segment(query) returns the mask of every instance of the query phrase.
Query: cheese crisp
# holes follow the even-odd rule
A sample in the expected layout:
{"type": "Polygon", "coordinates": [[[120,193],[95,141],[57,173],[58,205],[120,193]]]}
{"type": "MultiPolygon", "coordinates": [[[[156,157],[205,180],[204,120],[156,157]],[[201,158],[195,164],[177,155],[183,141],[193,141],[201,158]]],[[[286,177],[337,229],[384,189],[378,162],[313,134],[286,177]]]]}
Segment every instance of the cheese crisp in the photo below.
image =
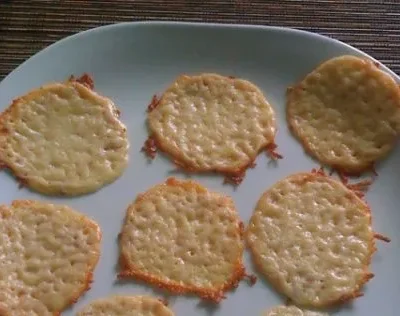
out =
{"type": "Polygon", "coordinates": [[[55,83],[46,85],[27,94],[13,101],[12,105],[0,115],[0,163],[9,168],[22,183],[35,190],[45,194],[54,195],[76,195],[92,192],[113,181],[120,176],[127,164],[128,144],[125,126],[118,120],[118,111],[110,99],[100,96],[89,88],[89,82],[85,85],[73,80],[63,83],[55,83]]]}
{"type": "Polygon", "coordinates": [[[302,310],[294,306],[277,306],[264,313],[263,316],[329,316],[329,315],[325,313],[317,312],[312,311],[302,310]]]}
{"type": "Polygon", "coordinates": [[[324,175],[313,173],[300,173],[288,177],[277,183],[262,195],[251,218],[245,235],[256,265],[277,290],[299,305],[314,307],[324,307],[348,301],[361,295],[361,287],[373,276],[368,270],[372,254],[375,250],[374,234],[371,227],[371,217],[369,207],[356,194],[341,183],[324,175]]]}
{"type": "Polygon", "coordinates": [[[177,165],[189,171],[215,171],[230,175],[237,175],[243,173],[246,168],[251,165],[259,152],[274,142],[276,127],[274,111],[258,87],[248,81],[212,74],[203,74],[195,76],[182,75],[164,92],[160,100],[149,107],[148,123],[152,139],[157,147],[169,155],[177,165]]]}
{"type": "Polygon", "coordinates": [[[300,140],[307,152],[324,164],[329,165],[340,171],[354,174],[359,173],[373,167],[374,163],[387,155],[394,146],[398,135],[400,124],[400,89],[391,76],[378,69],[375,64],[367,60],[352,56],[342,56],[327,61],[310,73],[299,83],[287,91],[287,118],[289,126],[296,137],[300,140]]]}
{"type": "Polygon", "coordinates": [[[129,206],[120,238],[120,245],[121,253],[120,260],[122,271],[119,276],[123,278],[134,277],[175,293],[191,293],[196,294],[203,298],[218,302],[224,297],[224,292],[236,286],[245,274],[242,258],[243,249],[242,236],[242,226],[231,198],[212,192],[192,181],[179,181],[171,177],[165,184],[157,185],[138,197],[134,203],[129,206]]]}
{"type": "Polygon", "coordinates": [[[103,299],[99,299],[84,307],[76,316],[174,316],[173,312],[159,300],[148,296],[113,296],[103,299]]]}
{"type": "Polygon", "coordinates": [[[88,289],[92,279],[92,273],[99,257],[100,245],[100,229],[95,222],[66,206],[55,205],[37,201],[17,200],[9,207],[4,205],[0,206],[0,254],[1,258],[0,275],[0,308],[10,315],[27,316],[35,315],[39,316],[58,315],[68,306],[72,304],[88,289]]]}

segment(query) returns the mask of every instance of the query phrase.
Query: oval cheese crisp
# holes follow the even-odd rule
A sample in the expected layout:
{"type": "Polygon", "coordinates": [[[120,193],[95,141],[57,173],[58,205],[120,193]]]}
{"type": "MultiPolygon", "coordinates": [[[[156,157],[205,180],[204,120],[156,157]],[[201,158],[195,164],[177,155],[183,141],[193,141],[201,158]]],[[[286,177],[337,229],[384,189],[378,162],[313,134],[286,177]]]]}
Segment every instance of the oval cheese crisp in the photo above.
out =
{"type": "Polygon", "coordinates": [[[278,291],[290,298],[295,304],[314,307],[322,307],[344,302],[359,296],[361,287],[373,276],[368,270],[372,254],[375,250],[374,235],[371,226],[371,217],[369,208],[356,194],[341,183],[326,176],[314,173],[300,173],[285,178],[266,191],[259,200],[246,232],[246,238],[256,264],[259,269],[278,291]]]}
{"type": "Polygon", "coordinates": [[[325,313],[317,312],[312,311],[302,310],[297,307],[293,306],[277,306],[264,313],[263,316],[329,316],[329,315],[325,313]]]}
{"type": "Polygon", "coordinates": [[[195,76],[182,75],[165,91],[154,109],[149,109],[148,121],[151,135],[155,139],[157,147],[172,157],[175,163],[188,171],[215,171],[228,174],[238,174],[244,171],[255,159],[258,153],[274,142],[276,127],[274,111],[258,87],[248,81],[208,73],[195,76]]]}
{"type": "Polygon", "coordinates": [[[66,206],[56,205],[35,201],[17,200],[9,207],[4,205],[0,206],[0,254],[1,258],[0,275],[0,306],[10,315],[26,316],[31,315],[43,316],[52,315],[58,315],[68,306],[72,304],[88,289],[92,279],[92,273],[99,257],[101,233],[97,224],[88,218],[66,206]]]}
{"type": "Polygon", "coordinates": [[[157,185],[138,197],[128,208],[125,220],[120,237],[121,256],[120,260],[122,271],[119,276],[123,278],[134,277],[176,293],[193,293],[210,300],[217,301],[223,298],[224,292],[236,286],[245,273],[242,261],[243,246],[242,239],[242,226],[231,198],[212,192],[192,181],[181,181],[171,178],[165,184],[157,185]]]}
{"type": "Polygon", "coordinates": [[[85,85],[73,80],[63,83],[55,83],[47,85],[33,91],[13,101],[12,105],[0,115],[0,163],[9,168],[22,183],[37,191],[45,194],[70,195],[76,195],[92,192],[113,181],[120,176],[127,164],[128,152],[128,144],[125,126],[118,120],[118,111],[110,99],[100,96],[85,85]]]}
{"type": "Polygon", "coordinates": [[[77,316],[174,316],[173,312],[159,300],[155,298],[147,296],[113,296],[102,299],[98,299],[86,306],[79,312],[78,311],[77,316]]]}
{"type": "Polygon", "coordinates": [[[287,118],[289,126],[296,137],[300,140],[307,152],[324,164],[329,165],[341,171],[349,173],[359,173],[372,167],[374,163],[387,155],[394,146],[400,127],[400,89],[392,77],[382,71],[370,61],[352,56],[341,56],[325,62],[309,74],[299,83],[287,91],[287,118]]]}

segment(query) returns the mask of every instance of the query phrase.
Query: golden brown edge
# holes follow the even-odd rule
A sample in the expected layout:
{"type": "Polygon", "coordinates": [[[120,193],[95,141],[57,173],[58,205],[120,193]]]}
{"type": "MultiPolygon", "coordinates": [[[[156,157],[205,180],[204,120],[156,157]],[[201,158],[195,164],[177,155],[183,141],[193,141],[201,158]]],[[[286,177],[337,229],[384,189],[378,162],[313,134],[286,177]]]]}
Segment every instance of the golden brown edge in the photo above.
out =
{"type": "MultiPolygon", "coordinates": [[[[218,303],[224,298],[224,293],[238,286],[239,282],[246,276],[245,268],[243,262],[243,246],[241,253],[236,262],[232,275],[232,277],[219,287],[214,289],[210,289],[194,286],[187,286],[181,285],[177,282],[169,281],[165,281],[160,278],[147,273],[144,273],[129,264],[129,261],[123,251],[120,243],[120,255],[119,259],[120,271],[117,278],[121,279],[134,278],[143,281],[161,289],[177,294],[194,294],[199,296],[203,299],[218,303]]],[[[180,186],[184,188],[195,188],[197,192],[204,193],[209,191],[206,188],[194,181],[181,181],[174,178],[169,178],[164,184],[160,184],[153,187],[148,190],[143,194],[139,194],[135,201],[129,206],[126,214],[124,226],[131,206],[145,199],[147,195],[164,186],[180,186]]],[[[238,226],[240,238],[243,242],[243,226],[242,222],[238,221],[238,226]]],[[[123,237],[123,228],[120,235],[119,242],[123,237]]]]}
{"type": "Polygon", "coordinates": [[[94,90],[94,81],[92,77],[87,73],[82,73],[84,74],[77,78],[73,75],[70,76],[68,80],[68,82],[76,82],[84,85],[91,90],[94,90]]]}
{"type": "MultiPolygon", "coordinates": [[[[336,299],[334,299],[323,304],[318,303],[316,304],[301,304],[290,298],[289,299],[299,304],[300,306],[318,308],[325,308],[334,307],[348,302],[358,297],[364,296],[360,290],[368,281],[374,277],[374,274],[369,271],[369,268],[373,254],[377,249],[375,245],[375,235],[372,230],[371,238],[369,244],[369,254],[364,267],[363,275],[353,292],[347,293],[336,299]]],[[[349,191],[351,197],[357,201],[361,202],[364,206],[363,211],[368,217],[370,226],[372,229],[372,217],[370,208],[367,203],[354,192],[342,183],[333,179],[320,171],[314,170],[309,173],[305,172],[292,174],[279,181],[275,184],[273,186],[281,182],[296,176],[301,178],[297,179],[304,182],[318,178],[329,182],[338,184],[349,191]]],[[[258,252],[253,246],[248,237],[249,232],[248,229],[249,225],[245,231],[245,241],[247,246],[250,250],[251,256],[256,268],[281,295],[286,296],[281,283],[272,275],[268,275],[264,272],[262,267],[263,265],[258,256],[253,255],[258,252]]],[[[267,195],[272,187],[263,193],[259,200],[260,201],[267,195]]],[[[251,224],[254,212],[250,219],[249,224],[251,224]]],[[[256,208],[258,207],[258,201],[256,208]]]]}

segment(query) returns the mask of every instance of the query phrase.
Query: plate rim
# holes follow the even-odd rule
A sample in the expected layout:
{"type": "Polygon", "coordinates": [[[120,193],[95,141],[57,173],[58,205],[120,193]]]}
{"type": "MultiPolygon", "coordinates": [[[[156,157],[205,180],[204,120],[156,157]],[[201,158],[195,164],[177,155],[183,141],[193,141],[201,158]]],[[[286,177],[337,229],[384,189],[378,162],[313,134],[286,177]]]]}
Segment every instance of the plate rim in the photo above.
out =
{"type": "Polygon", "coordinates": [[[365,52],[351,45],[339,40],[316,32],[312,32],[295,28],[283,26],[274,26],[264,25],[221,23],[174,21],[165,21],[155,20],[153,21],[142,21],[120,22],[99,26],[78,32],[62,38],[36,52],[25,60],[15,68],[0,81],[0,87],[5,84],[14,73],[19,71],[25,64],[34,60],[37,56],[69,41],[80,37],[89,36],[95,33],[106,31],[112,29],[123,28],[129,26],[133,27],[148,26],[163,26],[207,28],[234,29],[250,29],[262,31],[272,31],[286,33],[294,33],[300,36],[304,36],[313,37],[318,40],[331,43],[345,47],[354,51],[361,56],[368,58],[374,62],[379,64],[380,68],[391,75],[394,79],[400,83],[400,75],[398,75],[387,66],[365,52]]]}

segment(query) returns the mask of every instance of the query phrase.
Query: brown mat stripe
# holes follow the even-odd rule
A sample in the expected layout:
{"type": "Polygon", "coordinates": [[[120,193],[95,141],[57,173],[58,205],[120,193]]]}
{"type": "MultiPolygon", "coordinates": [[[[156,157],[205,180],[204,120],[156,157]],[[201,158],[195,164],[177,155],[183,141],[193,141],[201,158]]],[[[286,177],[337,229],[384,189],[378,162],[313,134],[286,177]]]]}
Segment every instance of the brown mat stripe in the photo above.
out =
{"type": "Polygon", "coordinates": [[[80,0],[61,0],[57,1],[41,0],[0,0],[0,80],[22,62],[36,52],[61,38],[77,32],[98,26],[119,22],[147,20],[160,20],[250,24],[284,26],[297,28],[320,33],[341,40],[366,52],[386,64],[396,72],[400,74],[400,4],[399,0],[387,1],[361,0],[346,1],[340,0],[282,0],[278,1],[270,0],[205,0],[201,1],[187,0],[94,0],[90,1],[80,0]]]}

